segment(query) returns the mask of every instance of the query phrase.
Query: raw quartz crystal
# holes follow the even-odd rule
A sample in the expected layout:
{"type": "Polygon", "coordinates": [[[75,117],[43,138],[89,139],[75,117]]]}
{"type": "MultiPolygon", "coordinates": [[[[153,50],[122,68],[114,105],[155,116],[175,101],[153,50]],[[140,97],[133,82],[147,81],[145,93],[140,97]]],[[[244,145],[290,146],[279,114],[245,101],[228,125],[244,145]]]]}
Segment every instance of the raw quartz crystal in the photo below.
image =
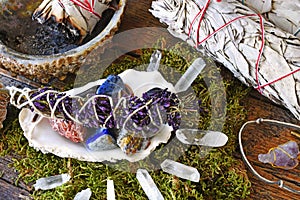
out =
{"type": "Polygon", "coordinates": [[[161,57],[162,57],[162,53],[158,50],[157,50],[151,55],[150,62],[147,68],[147,72],[157,71],[159,69],[160,65],[161,57]]]}
{"type": "Polygon", "coordinates": [[[194,145],[198,145],[214,147],[219,147],[223,146],[227,143],[228,139],[228,138],[225,134],[221,132],[208,130],[190,129],[180,129],[176,131],[176,136],[178,140],[185,144],[194,145]]]}
{"type": "Polygon", "coordinates": [[[199,182],[200,178],[200,175],[197,169],[196,168],[185,165],[178,162],[167,159],[162,163],[161,162],[161,167],[164,172],[174,175],[181,178],[189,180],[195,182],[199,182]]]}
{"type": "Polygon", "coordinates": [[[83,189],[80,193],[79,191],[74,198],[74,200],[89,200],[92,194],[91,190],[92,189],[88,188],[84,190],[83,189]]]}
{"type": "Polygon", "coordinates": [[[180,92],[186,91],[189,87],[191,87],[192,82],[194,81],[204,68],[206,65],[206,64],[202,58],[197,58],[187,70],[175,85],[175,89],[177,93],[180,92]]]}
{"type": "Polygon", "coordinates": [[[41,189],[42,190],[47,190],[55,188],[60,186],[66,183],[70,180],[71,176],[68,174],[59,174],[61,175],[57,175],[43,178],[38,179],[34,185],[35,190],[41,189]]]}
{"type": "Polygon", "coordinates": [[[107,200],[115,200],[114,184],[113,180],[107,180],[107,200]]]}
{"type": "Polygon", "coordinates": [[[278,147],[271,148],[267,154],[259,154],[257,159],[261,162],[265,163],[269,163],[274,167],[276,167],[286,169],[291,169],[295,168],[298,164],[299,162],[297,158],[299,154],[299,148],[298,144],[294,141],[290,141],[288,142],[283,144],[278,146],[278,147]]]}
{"type": "Polygon", "coordinates": [[[138,169],[136,174],[136,178],[137,178],[142,188],[146,194],[149,200],[162,200],[164,199],[161,193],[154,182],[147,170],[143,169],[138,169]]]}

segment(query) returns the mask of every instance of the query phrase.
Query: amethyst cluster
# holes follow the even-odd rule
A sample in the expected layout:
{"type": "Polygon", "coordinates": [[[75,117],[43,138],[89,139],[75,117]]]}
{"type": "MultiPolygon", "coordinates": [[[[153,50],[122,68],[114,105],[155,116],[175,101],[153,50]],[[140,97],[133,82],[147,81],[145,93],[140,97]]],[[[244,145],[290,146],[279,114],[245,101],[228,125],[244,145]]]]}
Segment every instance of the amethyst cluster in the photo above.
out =
{"type": "MultiPolygon", "coordinates": [[[[125,96],[125,100],[116,107],[114,111],[112,119],[114,119],[114,127],[104,126],[107,128],[99,128],[86,142],[86,144],[90,150],[101,150],[109,148],[110,150],[112,147],[112,143],[115,142],[115,145],[120,147],[122,151],[128,154],[133,154],[145,149],[151,144],[151,137],[158,133],[163,124],[168,123],[175,130],[179,129],[181,118],[179,108],[179,100],[176,95],[166,90],[168,89],[153,88],[143,94],[141,98],[134,96],[125,96]]],[[[113,97],[117,94],[125,90],[125,86],[121,79],[118,77],[111,75],[107,79],[96,91],[96,95],[107,95],[113,97]]]]}

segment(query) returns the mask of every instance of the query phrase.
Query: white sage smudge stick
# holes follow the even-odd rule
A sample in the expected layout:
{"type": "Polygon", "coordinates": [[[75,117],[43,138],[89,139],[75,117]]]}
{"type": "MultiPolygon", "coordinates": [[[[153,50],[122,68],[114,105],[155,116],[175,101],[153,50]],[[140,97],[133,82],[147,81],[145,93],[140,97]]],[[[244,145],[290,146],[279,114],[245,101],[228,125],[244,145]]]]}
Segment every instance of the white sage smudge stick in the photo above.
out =
{"type": "Polygon", "coordinates": [[[295,35],[295,36],[300,37],[300,0],[295,0],[291,1],[285,0],[238,0],[241,2],[250,7],[254,9],[260,13],[263,14],[264,18],[273,23],[275,26],[295,35]]]}
{"type": "MultiPolygon", "coordinates": [[[[34,12],[32,18],[36,20],[42,24],[52,17],[54,17],[56,22],[61,23],[69,23],[80,32],[80,36],[83,38],[89,33],[93,30],[97,23],[101,18],[102,13],[107,9],[111,7],[111,2],[114,2],[114,0],[84,0],[86,1],[78,0],[44,0],[34,12]]],[[[72,32],[77,32],[74,28],[72,32]]]]}
{"type": "Polygon", "coordinates": [[[167,24],[170,33],[179,38],[198,48],[199,51],[205,51],[226,67],[239,79],[244,83],[259,89],[261,93],[276,103],[280,103],[290,110],[294,114],[296,118],[300,119],[299,93],[300,93],[300,55],[300,39],[287,32],[283,31],[269,22],[266,22],[252,10],[238,1],[228,0],[224,0],[220,2],[204,0],[158,0],[152,2],[152,9],[149,11],[162,22],[167,24]],[[199,21],[201,17],[198,12],[207,5],[210,1],[206,10],[203,14],[202,22],[199,27],[199,21]],[[261,58],[258,57],[261,52],[261,58]],[[202,40],[204,42],[197,42],[202,40]]]}

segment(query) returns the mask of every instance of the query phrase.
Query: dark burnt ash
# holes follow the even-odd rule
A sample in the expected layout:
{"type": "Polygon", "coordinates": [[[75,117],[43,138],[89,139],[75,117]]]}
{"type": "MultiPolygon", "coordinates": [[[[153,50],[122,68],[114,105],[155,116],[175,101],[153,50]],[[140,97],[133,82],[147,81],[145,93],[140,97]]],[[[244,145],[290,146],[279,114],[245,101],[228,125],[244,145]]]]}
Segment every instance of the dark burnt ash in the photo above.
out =
{"type": "Polygon", "coordinates": [[[4,25],[0,29],[0,39],[3,44],[12,49],[18,52],[30,55],[51,55],[65,52],[86,43],[92,39],[96,36],[106,27],[113,15],[115,11],[108,9],[102,13],[102,18],[97,24],[94,29],[92,33],[88,35],[80,45],[80,40],[81,38],[78,30],[72,30],[71,26],[67,24],[58,23],[52,18],[43,24],[40,24],[33,20],[29,17],[20,19],[15,16],[13,16],[2,18],[0,20],[1,25],[4,25]]]}

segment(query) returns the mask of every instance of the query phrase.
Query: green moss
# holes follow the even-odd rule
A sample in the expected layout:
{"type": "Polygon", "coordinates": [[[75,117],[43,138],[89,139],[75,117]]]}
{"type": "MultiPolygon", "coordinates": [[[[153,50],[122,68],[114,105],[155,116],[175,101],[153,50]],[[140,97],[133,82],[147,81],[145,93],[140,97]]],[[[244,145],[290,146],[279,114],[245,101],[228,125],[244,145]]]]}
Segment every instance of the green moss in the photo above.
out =
{"type": "MultiPolygon", "coordinates": [[[[198,98],[202,101],[201,107],[203,111],[200,117],[191,118],[188,111],[183,117],[188,118],[192,127],[197,126],[204,129],[208,127],[221,128],[229,137],[228,145],[213,149],[195,146],[187,146],[174,139],[172,145],[162,145],[147,158],[143,161],[135,163],[122,162],[116,165],[97,163],[84,162],[73,159],[60,158],[50,154],[43,154],[32,149],[23,135],[16,116],[7,120],[0,136],[0,143],[1,157],[10,154],[16,157],[13,166],[20,174],[18,180],[22,180],[30,186],[39,178],[64,173],[70,173],[72,177],[71,181],[60,187],[47,191],[32,191],[33,199],[73,199],[76,193],[88,187],[93,191],[92,199],[106,199],[106,179],[114,180],[117,199],[147,199],[135,176],[134,170],[140,167],[154,168],[158,166],[160,161],[173,156],[178,161],[197,168],[202,176],[199,183],[190,182],[165,173],[160,170],[149,170],[151,175],[166,199],[240,199],[249,196],[251,184],[240,161],[235,159],[233,155],[237,148],[237,129],[245,119],[246,113],[245,109],[240,105],[239,100],[244,97],[248,90],[235,80],[224,80],[223,82],[218,79],[220,72],[211,60],[207,59],[207,66],[202,76],[197,78],[193,84],[193,89],[198,98]],[[212,115],[216,111],[227,115],[212,115]],[[225,106],[221,100],[226,96],[225,106]],[[223,87],[226,91],[223,95],[223,87]]],[[[192,53],[186,45],[178,44],[169,51],[163,51],[162,72],[169,81],[176,80],[176,76],[183,73],[195,58],[200,55],[192,53]]],[[[145,49],[139,58],[124,57],[117,63],[113,64],[103,72],[103,78],[111,73],[117,74],[129,68],[136,68],[141,69],[146,67],[153,50],[145,49]]]]}

